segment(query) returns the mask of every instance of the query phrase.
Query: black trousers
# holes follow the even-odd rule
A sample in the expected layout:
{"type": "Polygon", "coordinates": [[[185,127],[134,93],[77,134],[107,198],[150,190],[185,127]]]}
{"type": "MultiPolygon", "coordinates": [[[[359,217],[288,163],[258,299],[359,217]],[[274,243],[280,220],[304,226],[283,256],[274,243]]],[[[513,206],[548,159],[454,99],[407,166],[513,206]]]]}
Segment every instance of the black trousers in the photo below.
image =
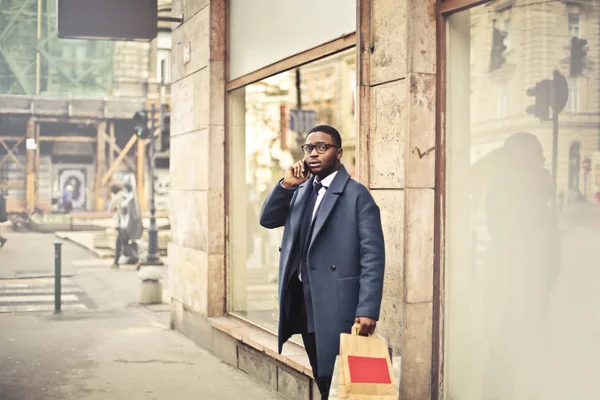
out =
{"type": "Polygon", "coordinates": [[[292,297],[294,306],[291,307],[291,313],[296,313],[300,314],[299,320],[302,321],[300,329],[305,349],[307,353],[314,377],[320,392],[322,400],[327,400],[331,384],[332,378],[331,376],[325,377],[320,376],[318,370],[316,337],[314,332],[308,332],[306,320],[306,304],[304,299],[303,288],[302,284],[296,276],[291,276],[289,283],[289,291],[292,297]]]}
{"type": "Polygon", "coordinates": [[[114,264],[118,266],[120,256],[122,251],[122,236],[121,229],[117,227],[117,233],[115,247],[114,264]]]}

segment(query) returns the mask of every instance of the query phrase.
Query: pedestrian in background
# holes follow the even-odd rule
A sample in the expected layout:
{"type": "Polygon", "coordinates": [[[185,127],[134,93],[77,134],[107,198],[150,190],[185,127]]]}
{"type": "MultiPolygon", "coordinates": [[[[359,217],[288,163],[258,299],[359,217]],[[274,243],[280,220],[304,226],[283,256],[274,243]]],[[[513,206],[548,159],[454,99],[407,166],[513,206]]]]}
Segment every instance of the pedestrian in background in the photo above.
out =
{"type": "Polygon", "coordinates": [[[123,196],[120,208],[120,228],[123,252],[126,258],[125,264],[136,264],[139,260],[139,249],[136,241],[141,239],[143,231],[142,219],[140,205],[136,193],[135,186],[136,184],[134,175],[128,175],[125,180],[123,196]]]}
{"type": "Polygon", "coordinates": [[[360,324],[360,335],[373,334],[380,312],[384,277],[385,253],[379,208],[366,188],[352,179],[341,163],[343,153],[340,133],[332,127],[321,124],[310,131],[302,148],[305,155],[304,159],[289,167],[265,201],[260,216],[261,225],[270,229],[285,226],[281,246],[279,278],[279,350],[280,354],[284,343],[294,334],[301,334],[322,399],[328,398],[336,356],[339,351],[340,333],[350,333],[354,323],[360,324]]]}
{"type": "MultiPolygon", "coordinates": [[[[5,222],[8,220],[8,216],[6,206],[6,202],[5,198],[1,193],[0,196],[0,224],[5,222]]],[[[1,224],[0,226],[0,248],[2,248],[7,241],[7,239],[2,236],[1,235],[1,224]]]]}
{"type": "Polygon", "coordinates": [[[111,268],[118,268],[119,263],[119,259],[122,251],[122,243],[123,239],[121,233],[120,224],[121,226],[121,208],[124,196],[123,187],[119,184],[114,183],[111,187],[111,198],[109,210],[113,213],[113,220],[117,234],[116,236],[114,262],[111,268]]]}
{"type": "Polygon", "coordinates": [[[73,186],[69,185],[66,185],[65,189],[64,189],[62,202],[63,208],[65,213],[70,213],[73,209],[73,186]]]}

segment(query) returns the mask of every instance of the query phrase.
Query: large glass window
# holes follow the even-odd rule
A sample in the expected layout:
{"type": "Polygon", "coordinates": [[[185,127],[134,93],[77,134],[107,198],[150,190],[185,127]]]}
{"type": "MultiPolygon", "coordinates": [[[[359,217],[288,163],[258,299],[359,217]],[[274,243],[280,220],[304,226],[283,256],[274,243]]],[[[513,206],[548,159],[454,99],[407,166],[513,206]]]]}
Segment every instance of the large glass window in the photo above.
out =
{"type": "Polygon", "coordinates": [[[446,161],[445,320],[445,398],[452,400],[553,400],[597,398],[597,382],[600,370],[600,51],[600,0],[580,1],[513,1],[499,0],[453,14],[447,21],[446,161]],[[572,37],[588,41],[582,52],[572,46],[572,37]],[[506,23],[507,5],[510,5],[510,24],[506,23]]]}
{"type": "Polygon", "coordinates": [[[283,176],[285,169],[303,157],[300,147],[304,142],[306,134],[314,125],[325,124],[336,127],[342,136],[344,155],[342,161],[350,173],[354,175],[356,124],[356,51],[351,49],[287,72],[276,75],[234,91],[230,93],[229,118],[230,122],[229,255],[229,311],[273,331],[277,330],[277,295],[279,268],[279,250],[283,228],[268,230],[260,226],[258,220],[263,202],[275,185],[283,176]]]}

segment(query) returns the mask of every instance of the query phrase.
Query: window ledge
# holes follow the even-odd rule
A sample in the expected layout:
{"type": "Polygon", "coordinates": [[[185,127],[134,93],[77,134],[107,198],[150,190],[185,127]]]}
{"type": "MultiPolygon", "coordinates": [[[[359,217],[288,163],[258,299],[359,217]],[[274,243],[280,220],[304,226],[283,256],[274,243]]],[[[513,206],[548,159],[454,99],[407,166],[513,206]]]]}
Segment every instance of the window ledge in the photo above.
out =
{"type": "Polygon", "coordinates": [[[251,325],[231,316],[224,316],[222,317],[214,317],[208,318],[209,324],[214,328],[242,342],[258,351],[262,352],[297,371],[306,375],[312,377],[312,371],[308,357],[303,347],[289,341],[283,346],[282,354],[278,354],[278,339],[276,335],[259,328],[251,325]]]}

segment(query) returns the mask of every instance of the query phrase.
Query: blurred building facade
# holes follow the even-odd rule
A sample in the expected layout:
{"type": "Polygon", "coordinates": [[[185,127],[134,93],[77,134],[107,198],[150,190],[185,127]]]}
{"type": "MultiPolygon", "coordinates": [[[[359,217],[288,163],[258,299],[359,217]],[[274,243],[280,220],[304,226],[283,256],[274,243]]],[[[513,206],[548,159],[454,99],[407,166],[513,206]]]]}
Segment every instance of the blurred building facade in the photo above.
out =
{"type": "MultiPolygon", "coordinates": [[[[161,66],[170,67],[170,24],[161,24],[157,38],[151,42],[137,42],[63,39],[57,37],[56,16],[57,0],[30,0],[26,1],[3,1],[0,5],[0,136],[6,146],[0,147],[0,189],[5,191],[11,211],[33,210],[34,206],[46,211],[56,210],[61,194],[68,183],[76,183],[76,210],[105,210],[109,183],[120,180],[125,173],[133,173],[146,182],[140,188],[149,188],[144,156],[139,164],[137,152],[144,153],[145,146],[134,145],[108,179],[103,179],[131,137],[131,118],[135,112],[153,102],[158,104],[161,66]],[[27,150],[27,140],[38,145],[27,150]]],[[[161,187],[168,185],[168,153],[163,153],[162,167],[157,173],[161,187]]],[[[170,1],[159,1],[159,15],[170,15],[170,1]]],[[[158,202],[162,209],[167,206],[164,193],[158,202]]],[[[168,86],[165,98],[169,100],[168,86]]],[[[168,82],[168,69],[164,75],[168,82]]]]}
{"type": "MultiPolygon", "coordinates": [[[[401,399],[536,399],[593,398],[598,359],[600,323],[594,310],[599,301],[596,242],[600,239],[599,186],[600,116],[600,1],[476,0],[405,1],[339,0],[319,3],[288,1],[174,0],[173,15],[185,18],[182,25],[173,25],[170,219],[174,238],[168,247],[173,326],[233,366],[241,369],[288,398],[309,399],[317,395],[299,337],[277,354],[276,347],[278,265],[281,230],[266,231],[257,224],[262,202],[288,166],[301,157],[299,147],[312,125],[331,124],[341,132],[344,143],[344,161],[354,178],[369,188],[381,210],[386,247],[385,288],[378,332],[387,339],[395,355],[402,355],[401,399]],[[537,100],[527,92],[559,73],[568,84],[566,104],[558,115],[556,181],[553,176],[554,124],[527,111],[537,100]],[[572,37],[587,41],[581,72],[572,73],[572,37]]],[[[537,101],[550,101],[550,92],[537,101]]]]}

